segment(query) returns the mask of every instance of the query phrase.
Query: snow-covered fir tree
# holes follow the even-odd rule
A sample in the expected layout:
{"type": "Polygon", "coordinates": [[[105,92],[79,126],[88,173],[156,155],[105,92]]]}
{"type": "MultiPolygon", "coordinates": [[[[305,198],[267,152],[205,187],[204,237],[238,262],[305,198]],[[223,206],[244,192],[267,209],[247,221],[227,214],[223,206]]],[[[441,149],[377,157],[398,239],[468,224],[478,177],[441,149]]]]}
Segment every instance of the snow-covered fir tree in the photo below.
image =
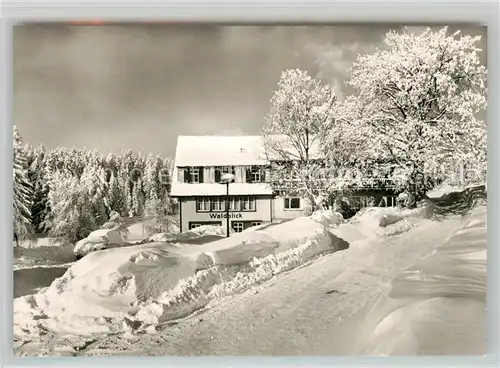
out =
{"type": "Polygon", "coordinates": [[[145,203],[143,188],[143,183],[142,178],[138,177],[136,180],[132,181],[133,188],[132,191],[132,214],[135,216],[140,216],[144,215],[144,201],[145,203]]]}
{"type": "Polygon", "coordinates": [[[71,242],[75,242],[87,236],[90,232],[98,227],[93,216],[92,203],[89,196],[88,191],[82,184],[78,178],[67,172],[61,171],[56,171],[49,181],[49,185],[50,189],[48,198],[51,211],[46,220],[45,225],[48,230],[50,236],[61,237],[71,242]]]}
{"type": "Polygon", "coordinates": [[[332,115],[332,109],[336,101],[335,93],[329,85],[323,85],[320,81],[313,78],[304,71],[296,69],[284,71],[278,83],[277,89],[272,97],[270,111],[266,118],[266,124],[262,131],[262,135],[268,159],[273,163],[271,169],[271,182],[276,190],[285,192],[289,194],[307,197],[311,201],[312,211],[323,205],[324,179],[325,166],[319,150],[320,139],[325,125],[329,123],[332,115]]]}
{"type": "Polygon", "coordinates": [[[84,169],[81,178],[74,176],[68,171],[59,171],[53,174],[49,182],[50,189],[48,199],[51,211],[45,223],[45,225],[51,236],[63,237],[69,241],[75,242],[85,237],[92,231],[97,229],[108,220],[109,213],[106,204],[106,185],[104,184],[103,169],[90,165],[84,169]]]}
{"type": "Polygon", "coordinates": [[[108,191],[107,195],[108,205],[110,209],[118,213],[122,216],[126,216],[127,212],[127,208],[123,190],[116,173],[111,171],[108,186],[108,191]]]}
{"type": "Polygon", "coordinates": [[[146,166],[144,178],[145,208],[145,215],[154,217],[153,221],[149,221],[146,227],[149,233],[167,232],[173,229],[173,217],[171,201],[169,195],[171,180],[171,160],[163,160],[160,156],[154,157],[151,153],[146,160],[146,166]]]}
{"type": "Polygon", "coordinates": [[[30,181],[33,186],[33,199],[31,209],[31,221],[36,233],[40,234],[44,232],[43,224],[48,213],[50,213],[50,208],[48,204],[48,194],[49,188],[46,176],[45,163],[45,157],[46,153],[43,146],[39,146],[34,149],[31,149],[31,158],[29,168],[29,173],[30,181]]]}
{"type": "Polygon", "coordinates": [[[97,164],[97,161],[91,161],[85,168],[82,174],[80,181],[83,186],[87,191],[86,196],[90,202],[89,205],[91,209],[91,214],[94,218],[94,223],[100,225],[106,222],[109,214],[113,209],[109,207],[108,194],[108,185],[105,180],[105,173],[103,168],[97,164]]]}
{"type": "Polygon", "coordinates": [[[159,189],[160,184],[159,181],[159,176],[162,162],[160,157],[156,157],[151,153],[147,155],[146,159],[144,175],[143,179],[144,183],[144,192],[146,199],[146,205],[149,200],[153,200],[158,199],[159,189]]]}
{"type": "Polygon", "coordinates": [[[24,145],[23,140],[16,125],[13,128],[13,227],[14,237],[17,246],[20,239],[33,237],[34,233],[33,227],[31,221],[31,209],[33,197],[33,190],[32,185],[29,180],[28,173],[29,168],[24,145]]]}
{"type": "Polygon", "coordinates": [[[125,201],[125,208],[128,216],[133,216],[133,183],[131,179],[131,174],[134,171],[135,159],[133,152],[130,150],[122,152],[118,159],[119,161],[118,180],[121,184],[122,189],[123,193],[123,197],[125,201]]]}
{"type": "Polygon", "coordinates": [[[65,237],[70,241],[77,241],[109,220],[109,214],[115,212],[122,216],[142,216],[148,213],[156,215],[158,223],[167,223],[169,205],[165,202],[168,195],[170,180],[161,179],[164,163],[172,161],[150,155],[149,164],[147,158],[128,150],[117,156],[111,153],[104,155],[95,150],[59,147],[51,150],[46,150],[41,146],[34,149],[29,146],[24,149],[22,140],[16,128],[14,132],[15,149],[14,162],[15,180],[24,184],[15,186],[15,195],[19,198],[14,205],[18,218],[16,223],[19,228],[16,234],[19,238],[33,235],[33,230],[40,234],[65,237]]]}

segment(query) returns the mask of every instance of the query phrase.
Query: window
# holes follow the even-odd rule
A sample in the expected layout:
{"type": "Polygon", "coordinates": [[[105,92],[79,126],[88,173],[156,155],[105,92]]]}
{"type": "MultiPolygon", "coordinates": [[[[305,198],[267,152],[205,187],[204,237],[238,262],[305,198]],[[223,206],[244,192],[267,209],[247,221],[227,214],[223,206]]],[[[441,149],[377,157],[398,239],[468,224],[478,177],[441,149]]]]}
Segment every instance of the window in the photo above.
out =
{"type": "Polygon", "coordinates": [[[284,209],[287,210],[300,210],[301,208],[301,199],[297,197],[292,197],[294,198],[284,198],[284,209]]]}
{"type": "Polygon", "coordinates": [[[256,210],[256,201],[254,197],[250,197],[249,200],[249,210],[254,211],[256,210]]]}
{"type": "Polygon", "coordinates": [[[199,223],[190,223],[189,226],[189,230],[191,230],[198,227],[203,226],[199,223]]]}
{"type": "MultiPolygon", "coordinates": [[[[220,182],[223,175],[226,174],[230,173],[234,175],[235,175],[235,168],[232,166],[224,166],[220,167],[215,167],[214,172],[215,178],[215,182],[218,183],[220,182]]],[[[233,180],[230,182],[234,182],[234,178],[233,180]]]]}
{"type": "Polygon", "coordinates": [[[245,174],[246,178],[245,182],[248,183],[258,183],[265,182],[266,180],[266,169],[262,166],[252,166],[250,167],[245,169],[245,174]]]}
{"type": "Polygon", "coordinates": [[[186,167],[184,168],[180,168],[179,171],[179,179],[183,178],[182,182],[189,183],[203,183],[203,167],[186,167]]]}
{"type": "Polygon", "coordinates": [[[232,196],[234,197],[230,197],[229,207],[230,211],[241,211],[241,199],[240,197],[232,196]]]}
{"type": "Polygon", "coordinates": [[[189,169],[190,181],[192,183],[200,183],[200,168],[196,167],[194,167],[189,169]]]}
{"type": "Polygon", "coordinates": [[[210,197],[198,197],[196,200],[196,211],[199,212],[209,212],[210,210],[210,203],[211,205],[210,197]]]}
{"type": "Polygon", "coordinates": [[[242,196],[241,203],[242,211],[255,211],[255,197],[245,196],[243,198],[242,196]]]}
{"type": "Polygon", "coordinates": [[[235,232],[239,233],[243,231],[244,229],[244,223],[242,222],[232,222],[232,228],[235,232]]]}
{"type": "Polygon", "coordinates": [[[251,227],[258,226],[259,226],[263,223],[260,221],[253,221],[255,222],[251,222],[251,227]]]}
{"type": "MultiPolygon", "coordinates": [[[[256,201],[255,197],[249,196],[231,196],[229,200],[229,210],[234,212],[245,211],[255,211],[256,209],[256,201]]],[[[221,196],[222,200],[226,198],[221,196]]],[[[225,202],[224,205],[223,210],[225,210],[225,202]]]]}
{"type": "Polygon", "coordinates": [[[224,197],[213,197],[212,200],[212,211],[216,212],[219,211],[224,211],[226,210],[225,201],[224,197]]]}
{"type": "Polygon", "coordinates": [[[251,170],[251,182],[252,182],[256,183],[261,182],[261,168],[259,167],[254,166],[251,170]]]}

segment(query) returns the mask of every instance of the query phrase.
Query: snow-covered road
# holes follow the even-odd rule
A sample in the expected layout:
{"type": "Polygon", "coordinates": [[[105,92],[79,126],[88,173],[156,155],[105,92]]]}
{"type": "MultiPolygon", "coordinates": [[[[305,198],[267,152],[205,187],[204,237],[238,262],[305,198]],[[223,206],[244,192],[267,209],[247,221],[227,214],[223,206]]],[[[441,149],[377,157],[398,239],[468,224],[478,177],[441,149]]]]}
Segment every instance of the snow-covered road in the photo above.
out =
{"type": "MultiPolygon", "coordinates": [[[[377,301],[389,291],[391,280],[404,270],[429,253],[437,246],[447,240],[462,224],[461,216],[453,216],[440,222],[424,220],[416,227],[403,234],[381,238],[375,236],[371,241],[355,242],[355,238],[346,240],[352,244],[350,249],[327,255],[290,272],[282,274],[259,286],[239,295],[234,296],[201,311],[185,319],[169,323],[155,334],[137,336],[132,340],[119,335],[110,336],[90,344],[78,354],[85,355],[344,355],[356,354],[357,348],[356,343],[363,334],[364,320],[377,301]]],[[[350,232],[344,230],[344,237],[350,232]]]]}

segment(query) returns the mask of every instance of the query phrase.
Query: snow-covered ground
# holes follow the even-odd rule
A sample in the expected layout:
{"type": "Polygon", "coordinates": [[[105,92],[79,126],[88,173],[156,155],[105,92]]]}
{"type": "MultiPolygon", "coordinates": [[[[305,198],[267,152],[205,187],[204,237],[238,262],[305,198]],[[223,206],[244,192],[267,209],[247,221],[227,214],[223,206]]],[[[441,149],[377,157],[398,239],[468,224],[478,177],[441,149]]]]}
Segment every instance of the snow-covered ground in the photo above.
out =
{"type": "Polygon", "coordinates": [[[482,355],[486,353],[486,294],[487,234],[486,225],[487,209],[485,205],[474,208],[464,220],[460,228],[446,241],[433,249],[430,254],[399,275],[392,281],[390,290],[378,303],[366,320],[359,353],[371,355],[468,355],[473,354],[482,355]]]}
{"type": "MultiPolygon", "coordinates": [[[[212,299],[229,294],[249,286],[263,278],[268,278],[283,268],[290,268],[319,253],[340,248],[343,242],[336,242],[320,223],[308,218],[303,218],[264,229],[237,234],[208,244],[154,243],[105,250],[91,253],[75,264],[60,278],[54,281],[50,287],[33,296],[16,299],[15,304],[16,318],[19,336],[25,331],[36,331],[47,326],[40,326],[40,320],[48,321],[54,331],[78,331],[78,334],[88,335],[99,332],[115,332],[123,329],[123,323],[134,322],[134,326],[149,327],[163,321],[187,314],[212,299]],[[38,319],[42,315],[49,318],[38,319]]],[[[199,229],[184,237],[189,239],[197,234],[202,235],[199,229]]]]}
{"type": "MultiPolygon", "coordinates": [[[[213,301],[245,290],[268,279],[277,274],[302,264],[316,255],[346,248],[348,244],[330,233],[324,225],[334,225],[343,220],[339,214],[329,213],[306,217],[233,235],[210,243],[200,244],[154,242],[133,246],[109,249],[91,253],[70,267],[64,275],[36,294],[15,299],[14,304],[15,335],[18,340],[26,341],[41,333],[67,334],[86,336],[104,333],[154,331],[160,323],[187,315],[213,301]]],[[[184,234],[176,240],[183,240],[206,235],[217,236],[219,228],[212,230],[207,228],[184,234]]]]}
{"type": "MultiPolygon", "coordinates": [[[[385,355],[402,353],[417,354],[428,353],[462,355],[480,353],[485,339],[480,327],[484,321],[485,309],[472,301],[478,294],[459,299],[449,298],[442,304],[420,303],[417,290],[412,294],[414,283],[399,283],[406,270],[420,260],[423,265],[452,235],[461,236],[460,230],[469,220],[457,214],[440,221],[424,219],[406,232],[392,236],[374,237],[363,240],[354,224],[341,225],[333,231],[354,241],[348,250],[327,255],[238,295],[184,319],[177,320],[163,326],[154,334],[138,336],[132,339],[119,335],[106,337],[91,344],[80,354],[89,355],[253,355],[348,355],[370,354],[385,355]],[[389,326],[384,336],[373,334],[373,326],[379,334],[382,316],[393,308],[387,298],[397,289],[406,291],[406,295],[399,294],[399,302],[417,309],[417,313],[404,313],[403,336],[399,335],[398,324],[389,326]],[[393,350],[391,344],[400,340],[408,344],[406,350],[393,350]],[[412,331],[408,326],[417,328],[419,346],[410,340],[412,331]],[[426,306],[424,316],[419,319],[418,308],[426,306]],[[450,315],[450,308],[459,307],[450,315]],[[437,325],[429,329],[429,322],[437,325]],[[466,347],[466,341],[474,343],[466,347]]],[[[464,279],[457,277],[461,270],[463,278],[474,282],[478,274],[468,274],[470,264],[450,263],[443,260],[437,263],[428,263],[429,269],[447,274],[457,290],[464,279]]],[[[460,250],[474,254],[478,248],[464,246],[460,250]]],[[[463,296],[470,289],[466,284],[460,292],[463,296]]],[[[485,269],[478,269],[480,277],[484,279],[485,269]]],[[[435,290],[439,283],[437,279],[430,288],[435,290]]],[[[451,284],[446,282],[441,285],[442,290],[451,284]]],[[[484,284],[480,285],[479,294],[484,292],[484,284]]],[[[478,242],[485,248],[485,238],[478,242]]]]}
{"type": "Polygon", "coordinates": [[[76,263],[49,287],[33,295],[15,299],[14,314],[17,355],[79,355],[84,350],[89,354],[237,354],[348,354],[368,348],[352,345],[363,335],[368,347],[371,336],[364,323],[370,311],[391,290],[391,281],[407,268],[432,251],[460,228],[464,219],[459,213],[432,220],[432,210],[426,205],[415,210],[381,209],[367,209],[346,223],[330,212],[254,229],[203,245],[160,242],[94,252],[76,263]],[[314,261],[318,256],[331,253],[314,261]]]}
{"type": "Polygon", "coordinates": [[[371,310],[391,289],[391,281],[416,261],[431,253],[436,246],[442,243],[462,226],[463,220],[458,214],[440,222],[424,219],[406,232],[391,236],[373,236],[367,239],[356,224],[348,223],[335,228],[333,232],[351,241],[349,249],[329,254],[269,280],[261,285],[211,306],[187,318],[173,321],[160,327],[157,333],[138,336],[133,339],[119,335],[106,337],[88,346],[82,354],[89,355],[252,355],[357,355],[360,348],[355,344],[366,331],[365,321],[371,310]]]}

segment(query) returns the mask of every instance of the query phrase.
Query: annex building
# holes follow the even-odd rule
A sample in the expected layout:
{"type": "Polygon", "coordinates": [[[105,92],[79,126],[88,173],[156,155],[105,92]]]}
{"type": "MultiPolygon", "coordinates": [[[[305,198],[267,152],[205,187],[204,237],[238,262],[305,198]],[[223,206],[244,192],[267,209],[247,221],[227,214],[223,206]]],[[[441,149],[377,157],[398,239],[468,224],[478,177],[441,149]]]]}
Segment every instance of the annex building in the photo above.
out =
{"type": "Polygon", "coordinates": [[[228,172],[235,176],[234,182],[229,184],[229,202],[230,226],[236,232],[240,232],[249,227],[278,220],[294,218],[304,215],[308,204],[305,199],[297,197],[277,197],[269,183],[271,166],[265,157],[264,147],[261,136],[178,136],[171,192],[171,197],[178,199],[178,211],[180,219],[180,231],[183,232],[202,225],[226,225],[226,185],[221,182],[221,176],[228,172]]]}

